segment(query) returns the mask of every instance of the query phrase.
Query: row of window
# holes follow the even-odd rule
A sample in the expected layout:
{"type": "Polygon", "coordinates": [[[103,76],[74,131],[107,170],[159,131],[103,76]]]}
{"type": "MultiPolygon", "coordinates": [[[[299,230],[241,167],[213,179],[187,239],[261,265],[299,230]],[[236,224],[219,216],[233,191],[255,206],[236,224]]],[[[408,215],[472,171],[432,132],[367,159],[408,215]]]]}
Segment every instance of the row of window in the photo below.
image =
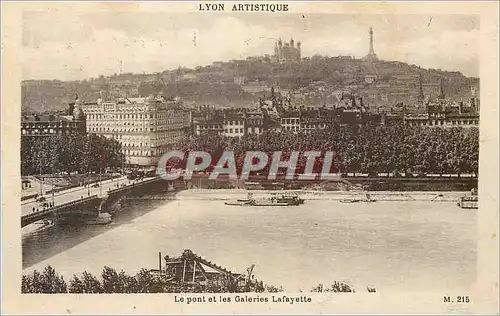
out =
{"type": "Polygon", "coordinates": [[[103,132],[124,133],[128,133],[149,132],[160,132],[165,131],[178,130],[178,127],[177,129],[171,128],[156,128],[156,129],[152,127],[148,128],[141,128],[143,127],[135,128],[112,128],[98,127],[88,126],[87,129],[88,132],[103,132]]]}
{"type": "Polygon", "coordinates": [[[149,124],[146,123],[148,122],[129,122],[97,121],[91,121],[86,125],[89,126],[108,126],[112,127],[123,126],[144,126],[149,125],[150,126],[154,126],[172,129],[179,129],[184,127],[185,126],[181,123],[167,122],[163,122],[156,124],[154,123],[156,122],[149,122],[149,124]]]}
{"type": "MultiPolygon", "coordinates": [[[[90,120],[97,119],[110,118],[117,119],[165,119],[174,117],[175,119],[176,115],[172,113],[165,114],[163,113],[154,113],[152,114],[88,114],[88,119],[92,119],[90,120]]],[[[181,113],[177,116],[177,120],[182,121],[184,121],[184,117],[181,113]]]]}
{"type": "Polygon", "coordinates": [[[306,129],[314,129],[318,128],[322,129],[326,127],[326,124],[322,123],[323,124],[305,124],[301,125],[301,128],[306,129]]]}
{"type": "Polygon", "coordinates": [[[72,130],[62,130],[46,129],[40,130],[42,129],[36,129],[30,130],[22,129],[21,132],[22,135],[39,135],[50,134],[59,135],[76,133],[78,131],[72,130]]]}
{"type": "Polygon", "coordinates": [[[428,126],[426,125],[433,126],[454,125],[477,125],[479,124],[479,120],[475,119],[476,120],[470,119],[472,120],[461,120],[441,121],[412,121],[408,121],[409,125],[412,126],[428,126]]]}
{"type": "Polygon", "coordinates": [[[226,121],[225,120],[224,125],[244,125],[244,121],[236,120],[237,121],[232,120],[234,121],[226,121]]]}
{"type": "Polygon", "coordinates": [[[244,132],[243,128],[235,128],[233,131],[233,128],[228,128],[230,129],[224,129],[225,134],[226,133],[228,133],[232,134],[234,130],[234,133],[242,133],[244,132]]]}
{"type": "Polygon", "coordinates": [[[283,118],[285,119],[281,119],[281,124],[298,124],[300,123],[300,119],[298,118],[283,118]]]}
{"type": "Polygon", "coordinates": [[[23,123],[22,126],[24,128],[57,128],[70,127],[70,123],[64,122],[66,123],[62,123],[62,122],[58,124],[56,123],[35,124],[31,124],[23,123]]]}

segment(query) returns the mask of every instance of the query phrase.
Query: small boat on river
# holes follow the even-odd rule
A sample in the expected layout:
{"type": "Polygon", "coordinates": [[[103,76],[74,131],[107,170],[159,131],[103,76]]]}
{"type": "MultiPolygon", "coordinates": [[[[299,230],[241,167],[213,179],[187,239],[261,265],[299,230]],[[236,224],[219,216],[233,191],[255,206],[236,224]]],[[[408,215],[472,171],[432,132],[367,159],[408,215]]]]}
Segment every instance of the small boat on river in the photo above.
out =
{"type": "Polygon", "coordinates": [[[360,199],[343,199],[339,201],[342,203],[355,203],[362,202],[362,200],[360,199]]]}
{"type": "Polygon", "coordinates": [[[457,204],[460,208],[465,209],[478,209],[478,197],[477,190],[473,189],[472,189],[470,195],[465,195],[459,198],[457,204]]]}
{"type": "Polygon", "coordinates": [[[304,203],[306,201],[300,198],[296,195],[279,194],[275,194],[269,198],[265,199],[255,199],[250,192],[247,199],[239,199],[235,201],[224,202],[226,205],[239,206],[296,206],[304,203]]]}

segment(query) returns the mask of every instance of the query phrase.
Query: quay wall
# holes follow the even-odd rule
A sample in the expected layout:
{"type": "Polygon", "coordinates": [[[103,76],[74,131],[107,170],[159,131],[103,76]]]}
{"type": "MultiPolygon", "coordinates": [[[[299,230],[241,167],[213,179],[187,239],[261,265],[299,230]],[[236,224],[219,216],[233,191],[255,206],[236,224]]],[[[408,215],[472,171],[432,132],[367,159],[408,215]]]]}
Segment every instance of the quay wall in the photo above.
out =
{"type": "Polygon", "coordinates": [[[184,184],[187,189],[246,189],[250,190],[255,189],[273,190],[286,189],[307,189],[323,191],[349,191],[354,190],[383,191],[468,191],[479,186],[477,178],[451,178],[447,177],[439,178],[388,178],[378,177],[374,178],[360,177],[348,177],[333,181],[323,181],[319,180],[305,181],[280,179],[272,180],[252,180],[246,181],[240,180],[220,179],[212,180],[207,177],[194,177],[190,180],[185,180],[184,184]]]}

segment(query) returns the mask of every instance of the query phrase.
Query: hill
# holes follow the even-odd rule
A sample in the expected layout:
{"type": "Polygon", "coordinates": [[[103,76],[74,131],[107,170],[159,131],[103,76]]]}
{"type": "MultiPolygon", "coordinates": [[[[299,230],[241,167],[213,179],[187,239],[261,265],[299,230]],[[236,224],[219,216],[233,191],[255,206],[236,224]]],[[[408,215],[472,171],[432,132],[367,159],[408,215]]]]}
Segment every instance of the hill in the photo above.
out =
{"type": "Polygon", "coordinates": [[[478,94],[479,79],[466,77],[459,72],[453,72],[436,69],[426,69],[400,62],[388,61],[369,62],[348,57],[330,57],[314,56],[310,58],[304,58],[300,63],[286,64],[272,63],[267,57],[256,57],[226,62],[216,62],[210,65],[193,69],[182,68],[153,74],[123,74],[80,81],[65,82],[56,80],[28,80],[22,82],[22,106],[24,111],[43,111],[60,110],[66,107],[76,94],[83,100],[94,100],[100,97],[100,91],[108,91],[118,96],[146,96],[150,94],[162,94],[168,96],[179,96],[189,104],[216,104],[226,106],[246,106],[255,102],[261,94],[272,86],[283,92],[291,95],[294,102],[307,105],[316,105],[334,102],[340,91],[348,91],[362,96],[367,104],[374,106],[391,107],[400,102],[410,104],[416,102],[419,89],[419,80],[421,80],[426,97],[436,97],[443,87],[446,96],[456,100],[471,97],[471,87],[475,88],[478,94]]]}

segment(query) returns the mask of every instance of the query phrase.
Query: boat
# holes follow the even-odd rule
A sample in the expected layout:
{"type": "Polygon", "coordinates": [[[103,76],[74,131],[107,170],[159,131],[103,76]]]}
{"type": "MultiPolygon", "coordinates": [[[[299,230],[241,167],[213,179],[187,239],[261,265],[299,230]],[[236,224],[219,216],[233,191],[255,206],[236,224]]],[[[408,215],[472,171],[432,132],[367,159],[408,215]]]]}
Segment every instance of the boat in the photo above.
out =
{"type": "Polygon", "coordinates": [[[342,203],[357,203],[363,201],[360,199],[343,199],[339,201],[342,203]]]}
{"type": "Polygon", "coordinates": [[[478,209],[478,196],[476,195],[474,196],[463,196],[459,198],[457,204],[460,208],[465,209],[478,209]]]}
{"type": "Polygon", "coordinates": [[[101,213],[99,213],[99,215],[95,218],[89,219],[85,221],[86,224],[91,225],[103,225],[108,224],[112,221],[111,216],[109,213],[105,212],[101,213]]]}
{"type": "Polygon", "coordinates": [[[249,193],[248,198],[244,199],[239,199],[234,201],[225,202],[226,205],[239,206],[296,206],[304,203],[306,201],[300,198],[296,195],[276,194],[266,199],[255,199],[251,193],[249,193]]]}
{"type": "Polygon", "coordinates": [[[236,201],[232,201],[234,202],[228,201],[230,202],[225,202],[225,205],[238,206],[242,206],[247,205],[251,202],[249,201],[246,202],[238,200],[236,201]]]}
{"type": "Polygon", "coordinates": [[[274,199],[274,201],[271,197],[271,199],[255,200],[252,201],[247,203],[246,205],[253,206],[282,206],[299,205],[297,204],[291,204],[284,202],[280,202],[274,199]]]}
{"type": "Polygon", "coordinates": [[[301,198],[300,199],[298,195],[286,194],[276,194],[269,199],[271,200],[278,203],[285,203],[289,205],[297,205],[304,204],[305,200],[301,198]]]}
{"type": "Polygon", "coordinates": [[[249,202],[253,200],[253,195],[252,193],[248,193],[248,195],[246,199],[237,199],[237,202],[249,202]]]}
{"type": "Polygon", "coordinates": [[[472,189],[470,195],[465,195],[459,198],[457,204],[460,208],[465,209],[478,209],[478,196],[477,189],[472,189]]]}

